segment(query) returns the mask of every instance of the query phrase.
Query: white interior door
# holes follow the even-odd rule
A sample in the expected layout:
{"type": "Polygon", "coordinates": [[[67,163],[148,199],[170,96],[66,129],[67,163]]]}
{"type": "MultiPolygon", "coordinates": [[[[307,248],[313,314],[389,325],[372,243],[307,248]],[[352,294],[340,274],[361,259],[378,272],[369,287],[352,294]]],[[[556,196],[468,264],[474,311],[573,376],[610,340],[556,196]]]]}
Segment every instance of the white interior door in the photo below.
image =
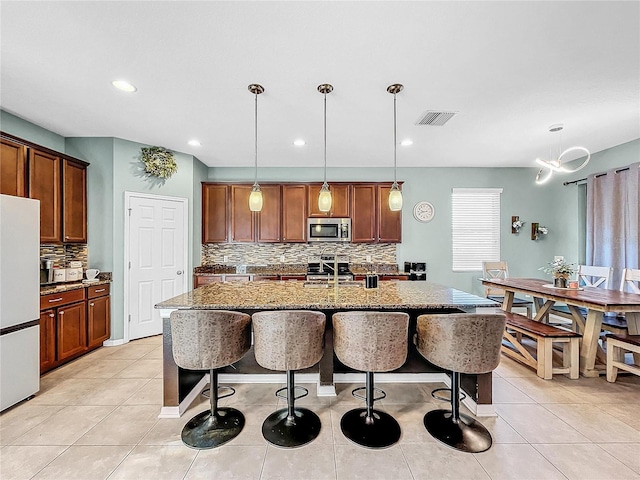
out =
{"type": "Polygon", "coordinates": [[[129,340],[140,338],[162,333],[162,321],[158,310],[154,309],[155,304],[185,292],[187,276],[185,270],[187,266],[187,199],[142,194],[128,196],[127,206],[129,219],[128,306],[129,340]]]}

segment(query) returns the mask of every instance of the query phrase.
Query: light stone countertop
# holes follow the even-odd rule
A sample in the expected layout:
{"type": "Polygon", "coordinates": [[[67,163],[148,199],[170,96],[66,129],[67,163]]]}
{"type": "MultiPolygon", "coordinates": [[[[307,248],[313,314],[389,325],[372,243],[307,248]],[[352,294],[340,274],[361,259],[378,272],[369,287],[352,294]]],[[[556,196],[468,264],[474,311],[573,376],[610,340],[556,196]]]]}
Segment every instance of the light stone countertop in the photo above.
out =
{"type": "Polygon", "coordinates": [[[96,282],[81,282],[65,283],[46,285],[41,286],[40,291],[40,295],[57,294],[68,291],[75,290],[83,288],[88,288],[92,286],[108,284],[112,282],[109,280],[100,280],[96,282]]]}
{"type": "Polygon", "coordinates": [[[380,281],[378,289],[366,289],[362,286],[339,286],[336,294],[334,287],[326,288],[305,287],[302,281],[268,281],[213,283],[164,301],[154,306],[158,309],[218,309],[241,310],[306,309],[450,309],[472,309],[478,307],[497,307],[499,304],[485,298],[448,287],[428,282],[380,281]]]}

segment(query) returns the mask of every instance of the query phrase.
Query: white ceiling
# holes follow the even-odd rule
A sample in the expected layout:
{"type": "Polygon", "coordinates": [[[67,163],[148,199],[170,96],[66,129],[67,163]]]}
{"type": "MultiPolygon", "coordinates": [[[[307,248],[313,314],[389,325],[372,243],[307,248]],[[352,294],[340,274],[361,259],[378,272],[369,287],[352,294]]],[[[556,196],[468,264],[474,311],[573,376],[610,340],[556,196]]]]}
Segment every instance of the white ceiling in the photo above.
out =
{"type": "Polygon", "coordinates": [[[536,157],[548,158],[550,148],[557,149],[561,140],[547,131],[550,125],[563,122],[562,147],[582,145],[596,152],[640,137],[640,3],[636,1],[506,2],[357,1],[353,2],[228,2],[153,1],[0,2],[1,38],[1,108],[66,137],[117,137],[193,154],[209,166],[253,166],[254,157],[254,97],[246,88],[251,83],[261,83],[267,91],[259,97],[259,166],[323,166],[323,96],[315,90],[320,83],[331,83],[335,89],[327,98],[327,162],[329,166],[393,166],[393,96],[385,91],[390,83],[403,83],[405,88],[397,97],[398,141],[409,137],[415,144],[398,148],[398,166],[532,166],[536,157]],[[414,125],[426,110],[451,110],[459,113],[442,128],[414,125]],[[139,88],[133,95],[114,90],[111,80],[126,78],[139,88]],[[186,145],[192,137],[202,141],[200,148],[186,145]],[[308,141],[305,147],[293,147],[296,137],[308,141]]]}

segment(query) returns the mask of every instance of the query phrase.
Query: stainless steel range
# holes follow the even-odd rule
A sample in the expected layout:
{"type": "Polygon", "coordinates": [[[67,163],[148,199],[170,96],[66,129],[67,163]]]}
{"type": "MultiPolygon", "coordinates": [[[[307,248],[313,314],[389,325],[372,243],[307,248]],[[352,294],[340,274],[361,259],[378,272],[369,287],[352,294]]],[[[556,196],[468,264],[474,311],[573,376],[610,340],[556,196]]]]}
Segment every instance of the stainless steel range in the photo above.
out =
{"type": "Polygon", "coordinates": [[[308,265],[306,277],[306,281],[328,281],[334,279],[335,275],[334,270],[337,270],[337,278],[338,282],[350,281],[353,280],[353,275],[349,268],[349,257],[345,255],[325,254],[318,256],[312,256],[308,257],[308,265]]]}

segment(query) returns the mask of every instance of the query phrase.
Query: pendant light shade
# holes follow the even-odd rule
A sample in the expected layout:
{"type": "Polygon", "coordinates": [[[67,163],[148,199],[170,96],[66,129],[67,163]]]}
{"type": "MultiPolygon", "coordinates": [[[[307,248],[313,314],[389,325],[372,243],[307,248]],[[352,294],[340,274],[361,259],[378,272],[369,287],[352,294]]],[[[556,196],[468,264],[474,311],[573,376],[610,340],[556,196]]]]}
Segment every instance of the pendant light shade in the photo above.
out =
{"type": "Polygon", "coordinates": [[[397,174],[397,146],[396,123],[397,125],[396,116],[396,94],[403,90],[403,85],[399,84],[392,84],[386,90],[393,95],[393,131],[394,153],[394,180],[389,194],[388,203],[390,211],[399,211],[402,209],[403,201],[402,193],[397,182],[396,172],[397,174]]]}
{"type": "Polygon", "coordinates": [[[249,210],[255,212],[261,212],[263,205],[263,198],[261,190],[257,180],[258,145],[258,124],[257,120],[258,114],[258,100],[257,102],[258,95],[264,92],[264,88],[258,84],[250,84],[247,89],[255,95],[255,117],[254,115],[255,122],[255,163],[254,161],[255,169],[254,183],[249,198],[249,210]]]}
{"type": "Polygon", "coordinates": [[[331,84],[322,84],[318,86],[318,91],[323,94],[324,98],[324,181],[319,194],[318,201],[318,209],[322,212],[328,212],[331,210],[332,202],[332,195],[326,180],[326,169],[327,165],[326,154],[326,139],[327,135],[326,120],[326,95],[334,90],[331,84]]]}

